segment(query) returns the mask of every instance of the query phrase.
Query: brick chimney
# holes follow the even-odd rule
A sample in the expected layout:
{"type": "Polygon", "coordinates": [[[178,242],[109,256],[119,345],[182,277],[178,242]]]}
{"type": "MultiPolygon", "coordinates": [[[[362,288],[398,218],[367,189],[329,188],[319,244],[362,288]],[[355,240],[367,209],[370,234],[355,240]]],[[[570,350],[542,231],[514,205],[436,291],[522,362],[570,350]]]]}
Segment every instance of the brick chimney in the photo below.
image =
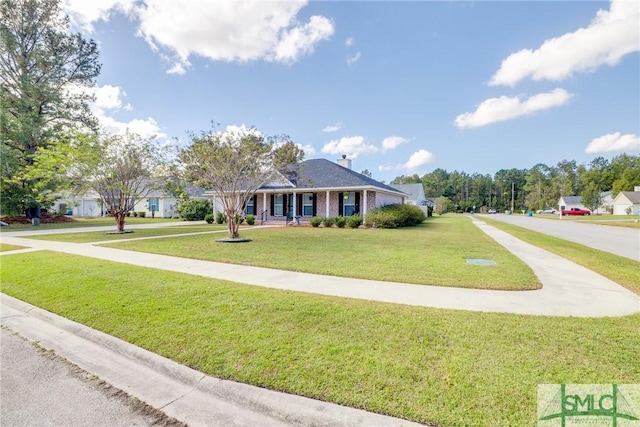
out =
{"type": "Polygon", "coordinates": [[[342,155],[342,158],[337,160],[337,164],[344,167],[348,169],[352,169],[352,163],[351,159],[347,159],[347,157],[346,155],[342,155]]]}

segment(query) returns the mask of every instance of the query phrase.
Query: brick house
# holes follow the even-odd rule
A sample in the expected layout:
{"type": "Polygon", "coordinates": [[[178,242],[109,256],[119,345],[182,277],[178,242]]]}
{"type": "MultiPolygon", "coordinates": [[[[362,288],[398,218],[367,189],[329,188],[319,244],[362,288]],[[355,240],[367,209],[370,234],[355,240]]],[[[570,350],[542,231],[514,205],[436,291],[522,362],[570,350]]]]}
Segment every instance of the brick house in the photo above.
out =
{"type": "Polygon", "coordinates": [[[275,221],[297,221],[304,222],[315,216],[323,217],[350,216],[358,214],[364,217],[369,210],[388,204],[403,204],[409,195],[403,192],[352,170],[350,159],[342,158],[335,163],[325,159],[313,159],[301,162],[293,167],[290,175],[263,184],[248,201],[245,212],[255,216],[257,220],[262,222],[275,221]]]}

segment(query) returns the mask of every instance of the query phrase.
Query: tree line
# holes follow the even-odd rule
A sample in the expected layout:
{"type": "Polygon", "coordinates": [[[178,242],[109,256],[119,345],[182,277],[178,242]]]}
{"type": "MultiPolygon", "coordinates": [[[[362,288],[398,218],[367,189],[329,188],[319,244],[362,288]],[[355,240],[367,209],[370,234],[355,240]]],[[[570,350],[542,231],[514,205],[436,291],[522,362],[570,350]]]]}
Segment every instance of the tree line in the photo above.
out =
{"type": "Polygon", "coordinates": [[[603,192],[611,191],[613,197],[622,191],[633,191],[635,186],[640,185],[640,155],[621,154],[609,160],[603,157],[597,157],[587,164],[579,164],[574,160],[563,160],[552,166],[540,163],[528,169],[500,169],[494,175],[454,171],[452,172],[439,168],[422,176],[415,174],[396,177],[391,184],[422,183],[426,197],[441,198],[441,202],[446,202],[449,210],[465,211],[478,210],[482,207],[500,210],[536,210],[548,207],[556,207],[561,196],[581,196],[584,205],[593,210],[601,204],[603,192]]]}

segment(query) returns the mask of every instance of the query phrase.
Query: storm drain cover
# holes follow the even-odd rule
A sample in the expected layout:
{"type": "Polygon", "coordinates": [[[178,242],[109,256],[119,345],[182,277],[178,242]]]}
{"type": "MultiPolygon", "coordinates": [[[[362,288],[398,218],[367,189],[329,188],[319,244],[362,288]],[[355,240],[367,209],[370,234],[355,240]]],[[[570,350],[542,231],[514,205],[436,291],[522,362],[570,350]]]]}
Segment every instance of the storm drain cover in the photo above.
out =
{"type": "Polygon", "coordinates": [[[496,265],[496,262],[492,260],[482,259],[466,259],[467,264],[477,265],[490,266],[496,265]]]}

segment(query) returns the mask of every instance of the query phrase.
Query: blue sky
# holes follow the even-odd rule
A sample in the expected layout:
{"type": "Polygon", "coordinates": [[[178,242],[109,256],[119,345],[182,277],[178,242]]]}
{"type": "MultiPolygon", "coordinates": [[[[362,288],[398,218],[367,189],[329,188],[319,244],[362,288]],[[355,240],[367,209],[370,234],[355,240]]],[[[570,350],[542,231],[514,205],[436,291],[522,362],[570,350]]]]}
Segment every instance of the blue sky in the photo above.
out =
{"type": "Polygon", "coordinates": [[[598,155],[609,158],[622,153],[640,154],[640,2],[633,0],[596,1],[486,2],[293,1],[289,2],[206,0],[177,1],[173,0],[63,0],[64,9],[73,19],[74,27],[99,43],[103,66],[96,90],[95,111],[109,132],[131,131],[189,143],[188,131],[199,133],[217,122],[221,127],[253,126],[267,135],[286,134],[303,147],[308,158],[336,159],[347,153],[357,171],[368,169],[374,178],[388,182],[400,174],[425,174],[437,168],[492,174],[503,168],[529,168],[538,163],[553,165],[564,159],[587,163],[598,155]]]}

